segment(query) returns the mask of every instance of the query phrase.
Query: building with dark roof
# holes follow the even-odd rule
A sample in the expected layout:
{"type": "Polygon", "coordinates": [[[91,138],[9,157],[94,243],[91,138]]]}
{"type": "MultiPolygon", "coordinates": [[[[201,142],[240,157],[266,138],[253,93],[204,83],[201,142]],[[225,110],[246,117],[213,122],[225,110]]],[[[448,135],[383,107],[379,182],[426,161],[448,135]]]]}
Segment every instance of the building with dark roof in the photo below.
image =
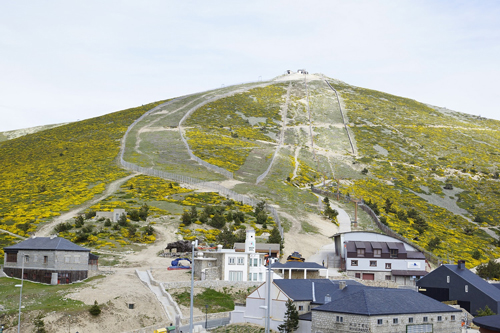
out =
{"type": "Polygon", "coordinates": [[[309,262],[287,261],[288,262],[284,263],[277,262],[271,265],[272,270],[276,273],[280,275],[284,279],[317,279],[321,277],[319,272],[323,272],[324,277],[328,278],[328,271],[325,267],[314,262],[309,262]]]}
{"type": "Polygon", "coordinates": [[[340,233],[333,236],[334,244],[334,251],[328,254],[328,267],[340,268],[346,271],[349,276],[365,280],[386,281],[392,281],[399,285],[407,285],[414,286],[417,279],[427,274],[426,269],[426,262],[424,254],[411,245],[389,236],[373,232],[352,232],[340,233]]]}
{"type": "Polygon", "coordinates": [[[53,237],[34,237],[23,241],[15,245],[4,248],[5,256],[5,261],[3,270],[5,274],[12,277],[20,278],[22,277],[27,280],[50,284],[65,284],[87,279],[89,270],[97,270],[98,258],[96,255],[90,254],[90,250],[77,245],[63,238],[51,236],[53,237]]]}
{"type": "Polygon", "coordinates": [[[488,316],[481,317],[477,317],[473,319],[473,323],[481,329],[478,330],[482,333],[491,333],[500,332],[500,314],[488,316]]]}
{"type": "Polygon", "coordinates": [[[421,293],[440,301],[456,301],[463,308],[472,314],[475,315],[479,309],[484,309],[487,305],[494,313],[498,314],[500,310],[500,290],[466,268],[465,267],[465,261],[459,261],[458,265],[442,265],[418,281],[417,284],[421,293]]]}
{"type": "MultiPolygon", "coordinates": [[[[286,310],[286,302],[289,300],[293,301],[299,313],[300,319],[299,328],[296,333],[311,332],[311,327],[310,312],[312,308],[337,297],[337,293],[344,288],[346,293],[353,292],[367,287],[357,282],[350,280],[306,279],[276,279],[272,281],[270,293],[271,295],[271,309],[270,328],[277,331],[277,326],[283,323],[286,310]]],[[[231,322],[236,323],[240,322],[257,324],[264,326],[266,317],[267,281],[261,285],[248,296],[246,300],[246,306],[237,306],[231,315],[231,322]]]]}
{"type": "Polygon", "coordinates": [[[312,332],[407,332],[411,333],[424,332],[458,332],[461,325],[460,317],[461,311],[412,290],[402,289],[371,288],[367,287],[349,292],[350,287],[346,287],[338,293],[337,297],[332,297],[331,301],[313,308],[311,312],[312,332]]]}

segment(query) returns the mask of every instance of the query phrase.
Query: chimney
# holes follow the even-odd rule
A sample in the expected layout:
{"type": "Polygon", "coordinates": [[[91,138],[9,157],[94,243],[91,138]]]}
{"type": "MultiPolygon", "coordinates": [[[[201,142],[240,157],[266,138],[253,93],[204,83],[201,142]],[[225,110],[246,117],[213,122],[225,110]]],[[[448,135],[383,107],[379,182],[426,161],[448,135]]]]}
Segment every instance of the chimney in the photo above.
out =
{"type": "Polygon", "coordinates": [[[54,234],[50,235],[50,239],[54,239],[56,236],[57,235],[54,234]]]}
{"type": "Polygon", "coordinates": [[[457,265],[459,270],[463,270],[465,269],[465,265],[466,261],[464,260],[458,260],[457,265]]]}
{"type": "Polygon", "coordinates": [[[331,301],[331,296],[328,294],[325,295],[325,299],[324,303],[327,304],[325,303],[330,303],[331,301]]]}
{"type": "Polygon", "coordinates": [[[217,245],[217,252],[222,252],[222,249],[223,245],[219,245],[221,244],[217,245]]]}
{"type": "Polygon", "coordinates": [[[339,281],[339,289],[342,290],[346,287],[346,282],[344,281],[339,281]]]}

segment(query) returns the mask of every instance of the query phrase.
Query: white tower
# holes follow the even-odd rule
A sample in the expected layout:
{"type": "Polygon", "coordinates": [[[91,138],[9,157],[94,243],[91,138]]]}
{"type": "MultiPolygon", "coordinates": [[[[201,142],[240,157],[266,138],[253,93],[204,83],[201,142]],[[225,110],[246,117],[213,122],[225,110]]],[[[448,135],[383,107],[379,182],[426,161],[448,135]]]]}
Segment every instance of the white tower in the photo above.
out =
{"type": "Polygon", "coordinates": [[[246,253],[255,253],[255,231],[252,227],[252,229],[247,229],[246,231],[245,250],[246,253]]]}

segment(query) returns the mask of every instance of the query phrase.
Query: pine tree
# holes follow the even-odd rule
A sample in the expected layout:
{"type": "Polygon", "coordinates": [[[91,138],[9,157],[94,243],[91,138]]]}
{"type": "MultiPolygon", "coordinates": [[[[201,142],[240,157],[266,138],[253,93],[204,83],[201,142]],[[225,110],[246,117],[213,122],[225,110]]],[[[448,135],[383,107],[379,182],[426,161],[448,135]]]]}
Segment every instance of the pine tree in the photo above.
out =
{"type": "Polygon", "coordinates": [[[283,324],[282,324],[278,326],[278,330],[283,333],[290,333],[298,329],[299,323],[299,315],[295,305],[292,300],[289,299],[286,304],[286,309],[285,316],[283,324]]]}
{"type": "Polygon", "coordinates": [[[33,325],[34,323],[35,328],[34,333],[47,333],[46,329],[45,328],[45,324],[43,320],[43,316],[44,315],[40,314],[34,319],[33,325]]]}

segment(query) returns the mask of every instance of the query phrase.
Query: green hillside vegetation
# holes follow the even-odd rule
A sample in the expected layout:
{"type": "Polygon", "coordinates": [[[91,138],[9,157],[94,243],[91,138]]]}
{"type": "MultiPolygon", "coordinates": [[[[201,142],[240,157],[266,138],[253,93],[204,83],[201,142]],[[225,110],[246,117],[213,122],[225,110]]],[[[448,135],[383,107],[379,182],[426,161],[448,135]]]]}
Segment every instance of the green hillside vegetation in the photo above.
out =
{"type": "MultiPolygon", "coordinates": [[[[127,176],[128,172],[118,167],[115,161],[120,147],[120,141],[128,126],[144,112],[163,102],[157,102],[142,106],[54,128],[6,141],[0,143],[0,224],[0,228],[24,236],[29,232],[35,231],[39,223],[46,221],[75,206],[82,204],[102,192],[107,184],[121,177],[127,176]]],[[[10,236],[0,233],[0,239],[10,239],[10,236]]]]}
{"type": "Polygon", "coordinates": [[[492,243],[493,239],[478,227],[498,226],[500,185],[498,174],[500,163],[500,122],[431,107],[415,101],[376,91],[331,82],[342,96],[361,159],[357,160],[369,171],[367,176],[345,189],[356,196],[373,201],[377,206],[390,227],[402,235],[443,258],[465,259],[473,266],[492,256],[497,257],[500,249],[492,243]],[[385,209],[387,198],[393,203],[389,210],[385,209]],[[472,256],[477,248],[480,255],[472,256]],[[476,226],[471,221],[479,222],[476,226]]]}
{"type": "MultiPolygon", "coordinates": [[[[231,190],[277,207],[286,232],[292,224],[287,217],[292,216],[299,221],[303,233],[314,234],[319,230],[306,222],[309,214],[321,214],[317,198],[311,191],[311,185],[334,192],[337,187],[352,198],[363,198],[388,226],[412,242],[444,259],[465,259],[470,267],[500,256],[500,243],[487,233],[498,231],[500,211],[500,122],[454,112],[377,91],[355,87],[332,79],[328,79],[338,92],[355,149],[353,153],[335,94],[323,80],[263,82],[230,87],[177,98],[138,122],[126,138],[124,160],[147,168],[195,178],[201,181],[224,181],[224,177],[192,160],[180,136],[182,131],[194,155],[234,174],[231,190]],[[256,185],[257,178],[272,164],[268,175],[256,185]],[[189,110],[193,111],[179,129],[179,122],[189,110]]],[[[22,236],[35,230],[38,225],[102,193],[107,184],[128,174],[116,164],[120,141],[128,125],[161,101],[141,107],[51,129],[0,143],[0,223],[1,228],[22,236]]],[[[154,242],[154,223],[137,216],[147,206],[147,215],[161,221],[172,220],[179,224],[178,232],[185,240],[198,239],[208,243],[220,241],[231,232],[236,239],[247,226],[253,227],[259,235],[273,228],[276,221],[259,213],[259,209],[226,198],[215,192],[201,192],[186,188],[174,181],[141,175],[130,179],[116,193],[88,209],[89,218],[78,225],[72,220],[59,232],[61,236],[98,249],[117,250],[133,249],[134,242],[154,242]],[[91,219],[92,211],[125,208],[129,218],[120,225],[91,219]]],[[[376,228],[366,213],[359,210],[360,229],[376,228]]],[[[354,204],[342,201],[335,203],[353,217],[354,204]]],[[[13,236],[0,234],[0,244],[12,244],[13,236]]]]}

